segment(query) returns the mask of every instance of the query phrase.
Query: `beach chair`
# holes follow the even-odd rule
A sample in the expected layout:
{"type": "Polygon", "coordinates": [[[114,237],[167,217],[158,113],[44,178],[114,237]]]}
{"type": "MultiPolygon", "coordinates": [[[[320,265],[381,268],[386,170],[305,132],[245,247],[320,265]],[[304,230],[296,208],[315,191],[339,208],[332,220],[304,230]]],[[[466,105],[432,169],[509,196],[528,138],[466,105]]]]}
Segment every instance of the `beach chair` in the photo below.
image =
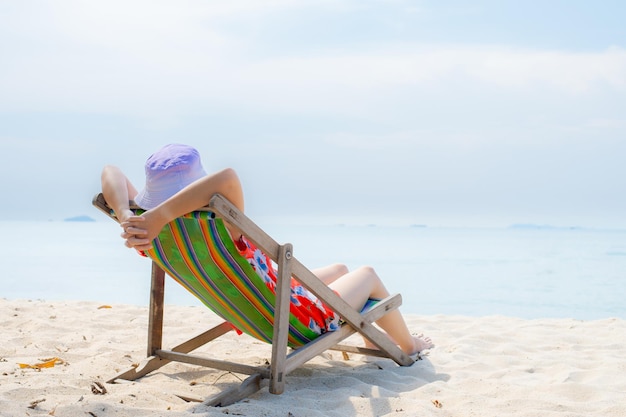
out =
{"type": "MultiPolygon", "coordinates": [[[[259,390],[263,379],[269,379],[269,392],[280,395],[284,390],[286,375],[324,351],[331,350],[389,358],[403,366],[410,366],[415,361],[400,349],[372,323],[401,304],[401,296],[397,294],[379,301],[367,311],[359,312],[352,308],[294,257],[291,244],[279,244],[227,200],[216,193],[210,201],[209,206],[174,220],[163,229],[146,255],[152,259],[152,269],[149,312],[147,358],[141,365],[120,373],[106,382],[112,383],[119,379],[135,380],[173,361],[187,363],[250,376],[238,386],[223,392],[203,402],[211,406],[224,406],[238,401],[259,390]],[[197,336],[167,350],[162,347],[165,272],[182,285],[225,321],[197,336]],[[253,366],[189,353],[232,330],[234,328],[271,344],[271,360],[268,366],[253,366]],[[292,276],[342,317],[342,325],[338,330],[317,335],[290,313],[290,281],[292,276]],[[274,295],[235,247],[224,224],[224,220],[235,226],[253,243],[276,263],[279,274],[274,295]],[[370,349],[340,343],[356,331],[380,349],[370,349]]],[[[93,198],[93,204],[113,219],[117,220],[101,193],[93,198]]],[[[142,209],[130,207],[139,213],[142,209]]]]}

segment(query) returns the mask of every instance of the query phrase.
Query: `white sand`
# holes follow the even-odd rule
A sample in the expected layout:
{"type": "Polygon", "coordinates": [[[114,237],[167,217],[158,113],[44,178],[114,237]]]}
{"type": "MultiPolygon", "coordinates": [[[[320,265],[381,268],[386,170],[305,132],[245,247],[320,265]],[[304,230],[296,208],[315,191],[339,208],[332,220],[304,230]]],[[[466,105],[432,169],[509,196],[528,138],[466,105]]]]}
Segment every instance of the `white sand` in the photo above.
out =
{"type": "MultiPolygon", "coordinates": [[[[170,364],[137,382],[105,385],[106,379],[144,358],[148,308],[123,305],[101,310],[96,303],[0,300],[0,321],[2,328],[0,351],[0,416],[7,416],[224,416],[342,416],[626,416],[626,320],[579,321],[567,319],[524,320],[504,317],[408,316],[410,328],[431,336],[437,345],[423,360],[410,367],[400,367],[387,360],[365,362],[357,354],[345,362],[337,352],[318,358],[288,376],[286,392],[279,396],[269,394],[266,386],[248,399],[225,408],[213,408],[183,401],[174,394],[205,397],[233,384],[237,377],[221,371],[207,370],[184,364],[170,364]],[[35,364],[56,356],[66,362],[43,370],[21,369],[17,363],[35,364]],[[102,382],[108,392],[104,395],[91,393],[94,382],[102,382]]],[[[218,320],[208,310],[197,307],[167,307],[165,329],[167,346],[199,332],[218,320]]],[[[240,357],[250,364],[263,363],[269,356],[269,347],[246,336],[237,336],[233,333],[212,347],[213,355],[229,359],[240,357]]]]}

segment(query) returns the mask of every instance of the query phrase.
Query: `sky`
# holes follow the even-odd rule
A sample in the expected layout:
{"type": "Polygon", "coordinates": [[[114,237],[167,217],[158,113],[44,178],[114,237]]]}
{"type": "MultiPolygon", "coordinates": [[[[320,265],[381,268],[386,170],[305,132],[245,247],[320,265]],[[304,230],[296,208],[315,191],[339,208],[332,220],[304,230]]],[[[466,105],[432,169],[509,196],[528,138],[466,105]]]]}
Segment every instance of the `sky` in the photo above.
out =
{"type": "Polygon", "coordinates": [[[517,223],[626,228],[626,3],[621,1],[535,0],[520,1],[286,0],[79,1],[75,0],[0,0],[0,219],[48,221],[83,215],[106,221],[91,205],[91,197],[100,190],[99,175],[105,163],[120,166],[140,189],[145,159],[165,143],[186,143],[200,149],[206,170],[235,167],[244,185],[247,211],[251,217],[346,222],[426,224],[430,226],[505,226],[517,223]]]}

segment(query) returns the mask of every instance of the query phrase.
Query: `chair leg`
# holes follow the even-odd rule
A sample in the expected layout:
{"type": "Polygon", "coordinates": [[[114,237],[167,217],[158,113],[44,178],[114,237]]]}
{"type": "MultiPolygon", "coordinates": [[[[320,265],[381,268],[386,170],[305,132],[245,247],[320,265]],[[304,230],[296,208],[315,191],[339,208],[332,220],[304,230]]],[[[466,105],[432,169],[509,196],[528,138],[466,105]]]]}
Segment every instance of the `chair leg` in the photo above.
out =
{"type": "Polygon", "coordinates": [[[155,370],[160,368],[170,362],[169,360],[164,360],[159,357],[153,356],[147,359],[144,363],[140,365],[134,366],[127,370],[122,372],[108,380],[105,382],[112,384],[116,383],[117,380],[121,380],[132,381],[140,378],[150,373],[155,370]]]}
{"type": "Polygon", "coordinates": [[[203,404],[208,406],[219,407],[224,407],[240,401],[260,390],[262,377],[260,374],[253,374],[236,387],[224,391],[205,401],[203,404]]]}
{"type": "Polygon", "coordinates": [[[272,347],[272,354],[270,368],[270,376],[269,391],[274,394],[280,394],[284,391],[285,383],[284,378],[287,359],[290,308],[291,278],[291,269],[290,264],[293,249],[291,244],[286,244],[279,247],[278,262],[278,273],[276,290],[272,347]]]}
{"type": "Polygon", "coordinates": [[[164,298],[165,272],[154,262],[152,262],[151,283],[149,320],[148,327],[148,334],[147,357],[154,356],[156,351],[162,348],[163,323],[164,307],[164,298]]]}
{"type": "Polygon", "coordinates": [[[162,348],[163,323],[164,307],[164,290],[165,272],[154,262],[152,262],[149,313],[147,348],[147,360],[142,365],[133,367],[115,376],[106,382],[110,383],[114,383],[117,379],[134,380],[146,375],[151,372],[163,366],[169,362],[162,359],[156,356],[154,353],[162,348]]]}

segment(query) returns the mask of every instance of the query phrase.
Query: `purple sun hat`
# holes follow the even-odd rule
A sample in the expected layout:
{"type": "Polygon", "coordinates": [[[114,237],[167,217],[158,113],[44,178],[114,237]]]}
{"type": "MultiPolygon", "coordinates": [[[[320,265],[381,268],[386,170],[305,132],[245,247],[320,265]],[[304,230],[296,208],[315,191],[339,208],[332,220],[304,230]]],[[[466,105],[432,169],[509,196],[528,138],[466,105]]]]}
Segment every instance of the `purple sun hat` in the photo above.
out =
{"type": "Polygon", "coordinates": [[[199,153],[196,149],[190,146],[179,144],[168,144],[157,151],[148,158],[145,165],[146,184],[144,189],[139,192],[135,199],[137,205],[145,209],[152,209],[198,179],[206,176],[199,153]]]}

